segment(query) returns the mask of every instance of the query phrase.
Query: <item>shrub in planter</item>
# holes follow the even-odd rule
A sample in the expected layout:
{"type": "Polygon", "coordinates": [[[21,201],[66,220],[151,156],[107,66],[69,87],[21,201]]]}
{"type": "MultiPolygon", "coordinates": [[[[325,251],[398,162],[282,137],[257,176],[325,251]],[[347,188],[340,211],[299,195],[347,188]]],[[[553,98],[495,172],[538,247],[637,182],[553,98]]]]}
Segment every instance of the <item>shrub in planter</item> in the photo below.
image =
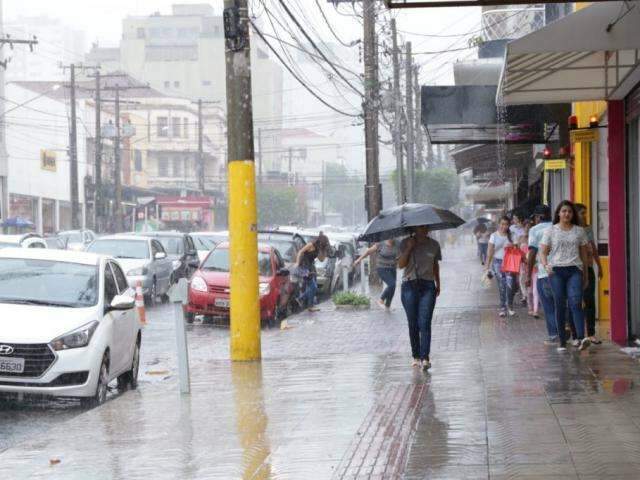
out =
{"type": "Polygon", "coordinates": [[[333,295],[333,301],[337,308],[341,308],[364,309],[369,308],[370,304],[370,299],[366,296],[362,295],[352,292],[339,292],[333,295]]]}

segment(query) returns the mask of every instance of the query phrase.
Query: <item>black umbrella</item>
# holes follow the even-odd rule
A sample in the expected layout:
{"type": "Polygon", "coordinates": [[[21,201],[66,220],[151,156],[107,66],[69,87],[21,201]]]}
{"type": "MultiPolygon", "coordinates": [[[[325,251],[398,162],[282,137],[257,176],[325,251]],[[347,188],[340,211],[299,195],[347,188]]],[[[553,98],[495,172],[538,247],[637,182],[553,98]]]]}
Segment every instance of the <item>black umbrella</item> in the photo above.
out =
{"type": "Polygon", "coordinates": [[[448,210],[428,204],[404,204],[383,211],[370,222],[359,237],[360,241],[375,242],[397,237],[411,233],[411,227],[426,226],[431,230],[453,229],[465,223],[463,219],[448,210]]]}

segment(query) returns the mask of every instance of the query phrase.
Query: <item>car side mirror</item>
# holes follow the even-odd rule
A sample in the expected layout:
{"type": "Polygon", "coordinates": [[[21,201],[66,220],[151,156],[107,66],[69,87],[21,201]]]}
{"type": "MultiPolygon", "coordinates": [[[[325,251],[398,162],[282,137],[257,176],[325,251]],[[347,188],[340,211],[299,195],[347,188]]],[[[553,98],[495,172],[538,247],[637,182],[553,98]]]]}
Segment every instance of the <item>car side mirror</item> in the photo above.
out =
{"type": "Polygon", "coordinates": [[[277,276],[287,277],[290,275],[290,271],[288,269],[284,268],[281,269],[277,271],[277,276]]]}
{"type": "Polygon", "coordinates": [[[199,259],[191,259],[188,263],[189,267],[197,269],[200,265],[200,263],[199,259]]]}
{"type": "Polygon", "coordinates": [[[128,310],[132,309],[135,305],[135,299],[128,295],[115,295],[108,308],[108,311],[121,311],[128,310]]]}
{"type": "Polygon", "coordinates": [[[193,249],[195,250],[191,250],[187,251],[187,255],[192,256],[196,256],[197,254],[197,250],[193,249]]]}
{"type": "Polygon", "coordinates": [[[156,254],[155,252],[154,258],[157,260],[165,259],[167,256],[165,252],[157,252],[156,254]]]}

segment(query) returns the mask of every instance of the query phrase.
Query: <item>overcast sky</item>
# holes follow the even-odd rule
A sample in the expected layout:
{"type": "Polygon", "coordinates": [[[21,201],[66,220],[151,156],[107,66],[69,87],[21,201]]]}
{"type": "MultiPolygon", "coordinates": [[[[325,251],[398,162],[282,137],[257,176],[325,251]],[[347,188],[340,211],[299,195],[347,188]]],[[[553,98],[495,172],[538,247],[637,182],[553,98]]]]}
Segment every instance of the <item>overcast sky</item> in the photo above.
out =
{"type": "MultiPolygon", "coordinates": [[[[11,22],[21,16],[43,15],[53,18],[58,18],[71,27],[85,31],[87,47],[96,40],[103,46],[116,46],[121,34],[121,19],[129,15],[149,15],[156,11],[168,14],[173,3],[204,3],[188,1],[179,2],[167,0],[30,0],[4,0],[4,21],[11,22]]],[[[413,42],[413,52],[445,50],[449,48],[462,48],[467,46],[467,37],[428,37],[423,35],[455,35],[477,30],[480,26],[480,8],[458,8],[394,11],[401,34],[404,38],[413,42]],[[409,35],[401,32],[414,32],[422,35],[409,35]]],[[[474,50],[463,50],[439,55],[417,55],[414,60],[423,65],[421,79],[424,83],[449,84],[452,79],[450,62],[474,56],[474,50]]],[[[362,28],[354,16],[339,15],[326,0],[319,0],[332,24],[345,41],[361,38],[362,28]]],[[[315,0],[292,0],[291,4],[295,6],[302,5],[309,19],[316,25],[319,32],[328,41],[334,40],[319,14],[315,0]]],[[[262,8],[258,0],[251,0],[255,15],[260,15],[262,8]]],[[[218,14],[222,9],[222,0],[210,2],[218,14]]],[[[353,13],[349,4],[340,6],[341,13],[353,13]]],[[[278,0],[264,0],[269,9],[278,0]]]]}

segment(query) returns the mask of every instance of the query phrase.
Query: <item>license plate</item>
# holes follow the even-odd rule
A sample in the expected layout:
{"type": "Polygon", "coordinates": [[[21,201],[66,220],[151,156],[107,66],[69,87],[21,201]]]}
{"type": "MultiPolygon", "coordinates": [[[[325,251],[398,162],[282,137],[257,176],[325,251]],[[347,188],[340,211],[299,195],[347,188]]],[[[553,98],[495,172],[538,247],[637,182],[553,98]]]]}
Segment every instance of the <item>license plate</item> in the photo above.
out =
{"type": "Polygon", "coordinates": [[[25,359],[21,358],[0,358],[0,373],[21,373],[24,371],[25,359]]]}
{"type": "Polygon", "coordinates": [[[229,299],[215,299],[215,303],[214,303],[216,307],[228,309],[230,308],[230,303],[229,299]]]}

